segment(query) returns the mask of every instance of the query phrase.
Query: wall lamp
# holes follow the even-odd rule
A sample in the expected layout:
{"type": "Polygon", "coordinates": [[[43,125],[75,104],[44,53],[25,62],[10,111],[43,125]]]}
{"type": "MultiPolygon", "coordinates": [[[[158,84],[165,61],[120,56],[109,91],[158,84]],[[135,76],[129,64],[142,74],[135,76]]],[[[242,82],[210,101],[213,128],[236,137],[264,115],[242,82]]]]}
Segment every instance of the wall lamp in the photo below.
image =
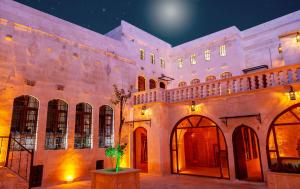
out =
{"type": "Polygon", "coordinates": [[[296,96],[294,88],[291,86],[290,85],[289,96],[290,100],[296,100],[296,96]]]}
{"type": "Polygon", "coordinates": [[[146,106],[144,104],[141,109],[141,115],[145,115],[146,110],[146,106]]]}
{"type": "Polygon", "coordinates": [[[192,101],[191,107],[191,111],[195,111],[196,107],[196,105],[195,101],[192,101]]]}
{"type": "Polygon", "coordinates": [[[296,41],[299,42],[300,42],[300,33],[298,32],[297,31],[296,37],[296,41]]]}
{"type": "Polygon", "coordinates": [[[282,45],[280,43],[278,46],[278,53],[281,54],[283,50],[282,47],[282,45]]]}

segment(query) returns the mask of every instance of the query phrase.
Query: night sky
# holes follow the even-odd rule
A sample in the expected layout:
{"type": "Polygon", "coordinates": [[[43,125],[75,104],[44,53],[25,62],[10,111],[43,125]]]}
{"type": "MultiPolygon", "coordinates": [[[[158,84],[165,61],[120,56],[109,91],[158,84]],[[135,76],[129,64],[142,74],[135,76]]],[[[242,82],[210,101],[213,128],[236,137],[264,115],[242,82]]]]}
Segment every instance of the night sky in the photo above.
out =
{"type": "Polygon", "coordinates": [[[175,46],[192,40],[234,25],[243,30],[295,11],[300,10],[300,0],[18,0],[16,1],[84,27],[102,34],[106,33],[120,25],[120,21],[124,20],[142,29],[175,46]]]}

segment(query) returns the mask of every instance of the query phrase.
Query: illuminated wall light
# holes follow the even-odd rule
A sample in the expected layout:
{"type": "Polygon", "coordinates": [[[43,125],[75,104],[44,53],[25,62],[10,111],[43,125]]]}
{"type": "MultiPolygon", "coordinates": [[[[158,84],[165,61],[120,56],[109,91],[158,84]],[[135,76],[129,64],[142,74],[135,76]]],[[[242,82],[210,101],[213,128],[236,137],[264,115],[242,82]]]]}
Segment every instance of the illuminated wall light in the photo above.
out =
{"type": "Polygon", "coordinates": [[[294,90],[292,86],[290,86],[289,96],[290,100],[296,100],[296,95],[294,90]]]}
{"type": "Polygon", "coordinates": [[[67,177],[66,175],[66,181],[67,183],[71,183],[75,180],[74,179],[72,175],[68,175],[67,177]]]}
{"type": "Polygon", "coordinates": [[[281,43],[280,45],[279,43],[278,49],[278,53],[281,54],[283,50],[282,47],[281,43]]]}
{"type": "Polygon", "coordinates": [[[141,113],[141,115],[145,115],[146,111],[146,106],[144,106],[146,105],[142,106],[141,113]]]}
{"type": "Polygon", "coordinates": [[[13,37],[14,36],[7,34],[4,39],[6,39],[4,40],[11,42],[9,41],[13,41],[13,37]]]}
{"type": "Polygon", "coordinates": [[[196,104],[195,101],[192,101],[191,107],[191,111],[194,112],[196,108],[196,104]]]}
{"type": "Polygon", "coordinates": [[[298,32],[297,32],[296,36],[296,40],[299,44],[300,40],[300,33],[298,32]]]}

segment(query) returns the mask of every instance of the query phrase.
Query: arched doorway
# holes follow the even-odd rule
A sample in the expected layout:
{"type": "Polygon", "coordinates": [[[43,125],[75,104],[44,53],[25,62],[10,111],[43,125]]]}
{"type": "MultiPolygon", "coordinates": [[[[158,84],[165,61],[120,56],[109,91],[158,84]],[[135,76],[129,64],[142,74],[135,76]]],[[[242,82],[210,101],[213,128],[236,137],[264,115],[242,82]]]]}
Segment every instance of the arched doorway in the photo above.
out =
{"type": "Polygon", "coordinates": [[[141,76],[138,76],[138,91],[145,91],[146,88],[145,84],[146,86],[145,82],[145,78],[141,76]]]}
{"type": "Polygon", "coordinates": [[[184,118],[178,121],[171,134],[171,169],[172,173],[177,174],[197,175],[201,176],[223,178],[229,178],[227,146],[225,139],[222,132],[215,122],[204,116],[198,115],[192,115],[184,118]]]}
{"type": "Polygon", "coordinates": [[[155,80],[151,79],[149,81],[149,88],[151,89],[155,89],[156,88],[156,84],[155,80]]]}
{"type": "Polygon", "coordinates": [[[262,171],[260,154],[259,145],[259,141],[257,135],[253,129],[247,126],[242,125],[236,128],[235,129],[233,133],[233,145],[235,161],[236,178],[240,180],[245,180],[249,181],[262,182],[263,180],[263,176],[262,171]]]}
{"type": "Polygon", "coordinates": [[[273,171],[286,172],[293,173],[297,173],[299,169],[295,168],[300,166],[300,104],[297,104],[290,107],[282,112],[277,116],[276,116],[271,125],[268,132],[267,143],[267,153],[269,168],[273,171]]]}
{"type": "Polygon", "coordinates": [[[134,132],[134,167],[138,169],[141,169],[141,171],[147,173],[148,171],[148,154],[147,135],[147,131],[145,128],[139,127],[134,132]]]}

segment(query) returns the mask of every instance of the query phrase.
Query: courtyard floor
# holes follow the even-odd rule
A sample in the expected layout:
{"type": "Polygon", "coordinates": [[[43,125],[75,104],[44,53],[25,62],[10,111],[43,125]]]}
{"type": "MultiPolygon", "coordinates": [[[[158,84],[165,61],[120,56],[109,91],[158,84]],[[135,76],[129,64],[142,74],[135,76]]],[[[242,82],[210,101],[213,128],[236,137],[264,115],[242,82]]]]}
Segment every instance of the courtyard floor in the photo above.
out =
{"type": "MultiPolygon", "coordinates": [[[[199,189],[200,187],[204,189],[268,189],[264,183],[254,183],[235,181],[234,182],[226,180],[218,179],[205,178],[192,176],[173,175],[167,176],[156,176],[145,174],[141,174],[141,189],[199,189]]],[[[40,189],[90,189],[90,181],[82,181],[80,182],[75,182],[70,184],[66,184],[49,187],[45,187],[40,189]]]]}

